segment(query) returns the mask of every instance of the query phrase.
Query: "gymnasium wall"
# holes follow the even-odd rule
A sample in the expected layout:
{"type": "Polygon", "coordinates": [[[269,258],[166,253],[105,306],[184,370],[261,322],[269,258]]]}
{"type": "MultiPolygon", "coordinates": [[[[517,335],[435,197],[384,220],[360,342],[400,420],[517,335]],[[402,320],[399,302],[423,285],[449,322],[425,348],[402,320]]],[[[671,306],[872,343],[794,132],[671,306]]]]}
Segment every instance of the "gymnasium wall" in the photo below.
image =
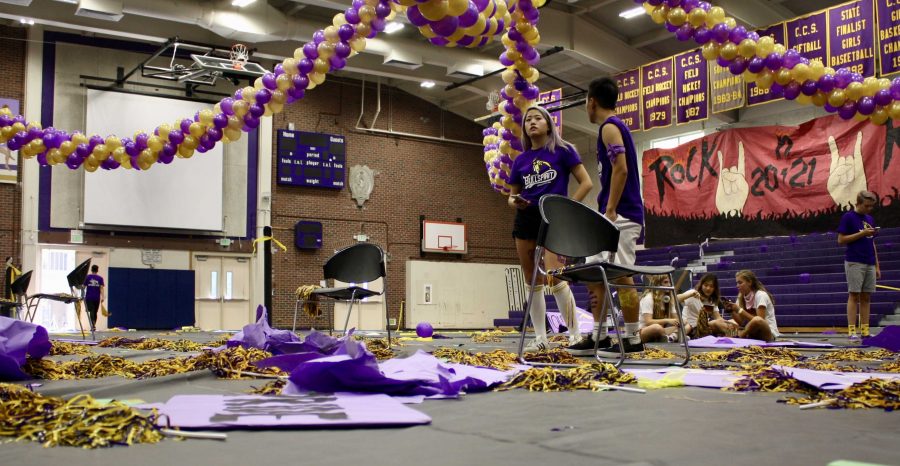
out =
{"type": "MultiPolygon", "coordinates": [[[[491,190],[486,176],[481,147],[366,134],[353,130],[360,115],[361,82],[330,79],[274,119],[274,129],[285,129],[291,121],[297,130],[344,135],[347,139],[347,167],[366,165],[376,171],[374,189],[363,209],[358,209],[348,187],[340,191],[315,188],[279,186],[273,177],[272,225],[276,237],[288,246],[288,252],[277,252],[273,257],[274,316],[276,325],[289,324],[294,306],[294,291],[299,285],[318,284],[322,277],[322,265],[335,250],[355,243],[353,236],[363,232],[388,252],[387,310],[392,318],[397,318],[401,300],[405,299],[407,260],[420,260],[420,214],[431,220],[454,221],[459,217],[467,225],[469,253],[461,258],[429,253],[423,259],[459,263],[517,263],[511,231],[514,213],[506,204],[506,198],[491,190]],[[301,251],[293,246],[294,226],[298,220],[315,220],[323,223],[323,243],[321,250],[301,251]]],[[[480,143],[482,127],[452,114],[410,94],[381,86],[381,112],[376,122],[375,128],[440,137],[443,121],[443,137],[480,143]]],[[[366,84],[365,109],[361,125],[370,126],[376,111],[376,85],[370,81],[366,84]]],[[[297,326],[322,328],[321,324],[305,318],[297,326]]],[[[441,278],[451,284],[455,277],[449,272],[441,278]]],[[[495,290],[499,296],[505,296],[505,287],[495,290]]],[[[406,319],[405,325],[416,324],[406,319]]]]}
{"type": "MultiPolygon", "coordinates": [[[[0,81],[0,98],[18,100],[20,104],[20,109],[24,109],[25,71],[25,40],[26,34],[25,29],[0,26],[0,48],[4,53],[4,60],[0,61],[0,74],[5,78],[0,81]]],[[[0,217],[0,260],[4,260],[8,256],[14,257],[16,264],[21,264],[20,252],[21,208],[21,190],[19,184],[8,184],[2,183],[0,187],[0,203],[3,213],[0,217]]]]}

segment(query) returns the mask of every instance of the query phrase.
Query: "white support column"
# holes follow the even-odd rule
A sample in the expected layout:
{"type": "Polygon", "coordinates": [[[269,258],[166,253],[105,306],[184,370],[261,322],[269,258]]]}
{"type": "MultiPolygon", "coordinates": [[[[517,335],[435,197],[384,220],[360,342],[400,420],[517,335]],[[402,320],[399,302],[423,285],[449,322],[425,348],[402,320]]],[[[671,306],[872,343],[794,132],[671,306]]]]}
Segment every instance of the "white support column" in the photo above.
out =
{"type": "MultiPolygon", "coordinates": [[[[21,258],[23,271],[38,269],[38,216],[39,194],[39,164],[33,159],[22,161],[20,167],[22,174],[21,245],[21,258]]],[[[26,45],[25,93],[23,113],[27,121],[40,121],[41,115],[43,72],[43,28],[36,26],[28,27],[28,41],[26,45]]]]}

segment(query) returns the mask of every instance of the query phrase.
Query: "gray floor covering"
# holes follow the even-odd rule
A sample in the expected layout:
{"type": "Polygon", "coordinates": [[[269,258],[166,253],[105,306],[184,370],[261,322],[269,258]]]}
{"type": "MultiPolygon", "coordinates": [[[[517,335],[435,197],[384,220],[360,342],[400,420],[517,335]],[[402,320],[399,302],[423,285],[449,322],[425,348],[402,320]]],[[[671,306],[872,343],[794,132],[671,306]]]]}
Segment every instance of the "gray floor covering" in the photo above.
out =
{"type": "MultiPolygon", "coordinates": [[[[839,459],[884,464],[900,464],[900,413],[871,410],[804,410],[777,402],[783,394],[761,393],[739,393],[708,389],[685,387],[649,391],[645,394],[587,391],[543,393],[518,390],[467,395],[458,400],[434,400],[411,406],[433,417],[431,425],[394,429],[296,430],[230,430],[227,441],[194,440],[178,441],[167,439],[158,444],[90,450],[63,447],[44,448],[34,443],[0,443],[0,465],[42,465],[87,464],[98,466],[174,465],[178,464],[259,466],[284,462],[307,465],[547,465],[551,464],[630,465],[756,465],[768,464],[823,465],[839,459]]],[[[143,380],[112,378],[72,381],[44,381],[38,392],[65,397],[84,392],[99,398],[137,398],[150,402],[161,402],[176,394],[240,394],[264,381],[244,380],[237,381],[219,380],[208,371],[143,380]]],[[[514,339],[508,338],[497,344],[476,344],[463,334],[456,334],[453,339],[406,343],[403,353],[445,345],[483,351],[498,348],[513,349],[514,339]]],[[[142,360],[186,354],[169,352],[101,349],[115,355],[142,360]]],[[[167,337],[210,341],[218,335],[187,334],[167,337]]],[[[661,345],[675,351],[675,345],[661,345]]]]}

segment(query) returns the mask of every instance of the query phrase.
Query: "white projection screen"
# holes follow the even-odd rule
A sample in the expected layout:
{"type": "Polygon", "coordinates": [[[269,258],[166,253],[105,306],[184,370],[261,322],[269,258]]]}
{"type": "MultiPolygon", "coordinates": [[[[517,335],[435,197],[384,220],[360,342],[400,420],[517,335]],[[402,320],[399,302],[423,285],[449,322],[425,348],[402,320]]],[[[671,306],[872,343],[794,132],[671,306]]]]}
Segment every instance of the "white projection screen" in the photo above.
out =
{"type": "MultiPolygon", "coordinates": [[[[93,173],[85,172],[84,191],[84,224],[91,225],[213,231],[223,231],[223,150],[221,142],[214,149],[203,154],[197,152],[189,159],[176,158],[170,165],[156,163],[147,171],[128,170],[121,168],[114,170],[99,169],[93,173]]],[[[184,118],[192,118],[197,111],[212,106],[203,103],[109,91],[87,90],[86,130],[88,135],[97,134],[105,137],[112,134],[122,137],[131,137],[139,130],[150,132],[163,122],[171,124],[184,118]]]]}

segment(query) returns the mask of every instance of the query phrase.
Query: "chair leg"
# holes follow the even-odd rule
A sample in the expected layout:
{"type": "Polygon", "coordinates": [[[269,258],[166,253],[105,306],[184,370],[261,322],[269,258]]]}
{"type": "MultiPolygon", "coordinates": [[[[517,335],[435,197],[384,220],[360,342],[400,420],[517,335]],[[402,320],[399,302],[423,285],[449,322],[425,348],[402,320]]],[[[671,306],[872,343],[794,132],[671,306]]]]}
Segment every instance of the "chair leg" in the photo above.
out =
{"type": "Polygon", "coordinates": [[[344,336],[346,336],[349,325],[349,322],[352,311],[353,304],[355,300],[355,295],[356,291],[354,290],[351,295],[350,304],[348,308],[345,324],[343,332],[344,336]]]}
{"type": "MultiPolygon", "coordinates": [[[[675,305],[675,309],[679,325],[678,330],[685,353],[685,357],[683,361],[680,365],[682,366],[686,366],[690,360],[691,356],[685,332],[684,331],[684,323],[682,314],[683,310],[680,302],[678,302],[676,290],[673,285],[670,291],[672,301],[675,305]]],[[[670,283],[675,283],[673,273],[669,274],[670,283]]]]}
{"type": "Polygon", "coordinates": [[[385,307],[386,318],[387,334],[387,344],[389,350],[391,347],[391,330],[389,314],[387,311],[387,307],[385,307]]]}
{"type": "Polygon", "coordinates": [[[300,304],[300,300],[298,299],[295,304],[295,308],[293,316],[292,333],[296,333],[296,326],[298,310],[300,304]]]}
{"type": "MultiPolygon", "coordinates": [[[[625,331],[624,326],[619,325],[620,316],[619,311],[615,306],[613,300],[609,282],[605,270],[601,268],[605,292],[605,298],[607,314],[611,313],[614,321],[614,325],[618,335],[620,354],[619,360],[613,365],[618,368],[624,363],[625,357],[624,347],[625,331]]],[[[595,359],[599,362],[605,362],[597,353],[599,346],[599,338],[595,340],[595,359]]],[[[599,324],[603,325],[603,321],[599,324]]]]}
{"type": "MultiPolygon", "coordinates": [[[[533,292],[527,296],[523,319],[522,323],[520,339],[517,353],[519,361],[524,364],[526,363],[523,358],[524,346],[526,335],[527,324],[530,318],[530,310],[533,299],[532,297],[534,293],[533,292]]],[[[535,288],[538,275],[539,266],[541,257],[544,251],[544,247],[539,247],[535,250],[534,266],[530,285],[532,291],[535,288]]]]}

